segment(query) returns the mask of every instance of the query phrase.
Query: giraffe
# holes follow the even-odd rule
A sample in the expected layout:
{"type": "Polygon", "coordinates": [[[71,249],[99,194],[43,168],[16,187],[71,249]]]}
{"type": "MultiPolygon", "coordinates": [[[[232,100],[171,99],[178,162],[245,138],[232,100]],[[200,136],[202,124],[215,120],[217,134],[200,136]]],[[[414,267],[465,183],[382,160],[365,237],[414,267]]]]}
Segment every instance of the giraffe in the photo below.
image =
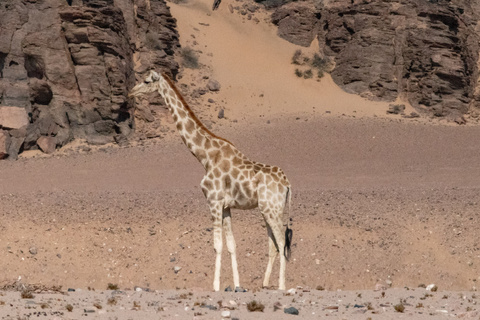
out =
{"type": "Polygon", "coordinates": [[[286,205],[291,203],[291,186],[284,172],[278,167],[251,161],[230,142],[212,133],[203,125],[190,108],[168,75],[158,73],[151,70],[143,82],[138,84],[131,90],[129,95],[134,97],[143,94],[157,91],[163,98],[176,124],[177,131],[190,151],[199,161],[205,169],[205,174],[200,184],[207,201],[213,223],[214,247],[216,254],[214,279],[213,286],[215,291],[220,291],[221,256],[223,247],[223,240],[222,231],[225,231],[226,244],[231,257],[235,291],[244,291],[240,286],[240,282],[236,254],[236,245],[232,230],[231,209],[248,209],[259,208],[265,221],[269,239],[269,257],[263,283],[263,287],[268,287],[273,264],[279,251],[283,250],[280,255],[279,290],[285,290],[285,276],[286,262],[290,256],[290,247],[293,233],[289,226],[288,218],[284,232],[283,217],[286,205]]]}

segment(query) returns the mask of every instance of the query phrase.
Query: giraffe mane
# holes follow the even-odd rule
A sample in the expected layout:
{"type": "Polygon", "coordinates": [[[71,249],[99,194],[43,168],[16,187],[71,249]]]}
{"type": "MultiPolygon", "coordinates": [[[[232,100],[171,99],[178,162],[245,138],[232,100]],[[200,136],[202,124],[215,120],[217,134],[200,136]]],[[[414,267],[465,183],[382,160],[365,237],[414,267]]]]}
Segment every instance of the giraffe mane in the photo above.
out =
{"type": "Polygon", "coordinates": [[[166,73],[162,73],[162,76],[167,82],[174,91],[184,106],[188,113],[191,118],[198,125],[209,134],[213,137],[224,141],[232,145],[233,147],[233,143],[223,138],[218,136],[210,131],[197,117],[183,97],[179,90],[171,79],[166,73]]]}

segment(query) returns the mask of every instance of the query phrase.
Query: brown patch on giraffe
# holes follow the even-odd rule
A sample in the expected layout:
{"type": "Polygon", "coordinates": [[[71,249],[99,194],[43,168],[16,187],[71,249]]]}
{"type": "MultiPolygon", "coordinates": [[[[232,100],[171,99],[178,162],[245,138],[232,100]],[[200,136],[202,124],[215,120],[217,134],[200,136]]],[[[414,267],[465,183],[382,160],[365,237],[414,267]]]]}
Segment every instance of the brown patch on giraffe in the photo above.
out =
{"type": "Polygon", "coordinates": [[[221,156],[219,151],[217,150],[215,150],[208,153],[208,154],[210,161],[214,162],[213,163],[213,164],[217,164],[220,160],[221,156]]]}
{"type": "Polygon", "coordinates": [[[218,191],[220,188],[220,182],[217,178],[214,182],[215,183],[215,187],[218,191]]]}
{"type": "Polygon", "coordinates": [[[201,149],[197,149],[195,152],[196,155],[198,159],[205,159],[206,157],[206,153],[205,151],[201,149]]]}
{"type": "Polygon", "coordinates": [[[234,152],[232,146],[227,144],[221,148],[223,155],[225,158],[229,158],[234,156],[234,152]]]}
{"type": "Polygon", "coordinates": [[[218,149],[219,147],[220,149],[220,145],[218,141],[214,140],[212,142],[213,147],[218,149]]]}
{"type": "Polygon", "coordinates": [[[175,122],[178,122],[178,116],[174,113],[173,112],[172,116],[175,122]]]}
{"type": "Polygon", "coordinates": [[[279,168],[277,167],[273,167],[272,170],[272,172],[276,173],[277,172],[279,168]]]}
{"type": "Polygon", "coordinates": [[[234,179],[237,179],[239,174],[240,174],[240,171],[236,168],[234,167],[232,170],[231,174],[234,179]]]}
{"type": "Polygon", "coordinates": [[[177,122],[176,125],[177,130],[179,131],[183,131],[183,123],[181,122],[177,122]]]}
{"type": "Polygon", "coordinates": [[[214,168],[213,171],[213,173],[216,178],[220,178],[221,174],[221,172],[218,168],[214,168]]]}
{"type": "Polygon", "coordinates": [[[206,149],[210,149],[212,145],[210,139],[206,139],[204,143],[205,150],[206,149]]]}
{"type": "Polygon", "coordinates": [[[230,162],[226,160],[224,160],[220,163],[219,167],[221,171],[225,172],[229,172],[230,170],[230,162]]]}
{"type": "Polygon", "coordinates": [[[185,130],[189,133],[192,133],[194,131],[195,127],[194,121],[190,120],[188,120],[185,126],[185,130]]]}
{"type": "Polygon", "coordinates": [[[180,109],[178,111],[177,109],[178,115],[179,117],[183,119],[187,117],[187,116],[186,112],[180,109]]]}
{"type": "Polygon", "coordinates": [[[204,188],[207,190],[211,190],[213,186],[212,182],[208,180],[204,180],[203,183],[204,188]]]}
{"type": "Polygon", "coordinates": [[[234,157],[232,161],[233,166],[238,166],[242,164],[243,162],[243,160],[242,159],[238,157],[234,157]]]}
{"type": "Polygon", "coordinates": [[[198,131],[193,139],[194,144],[198,146],[201,146],[203,139],[203,137],[198,131]]]}

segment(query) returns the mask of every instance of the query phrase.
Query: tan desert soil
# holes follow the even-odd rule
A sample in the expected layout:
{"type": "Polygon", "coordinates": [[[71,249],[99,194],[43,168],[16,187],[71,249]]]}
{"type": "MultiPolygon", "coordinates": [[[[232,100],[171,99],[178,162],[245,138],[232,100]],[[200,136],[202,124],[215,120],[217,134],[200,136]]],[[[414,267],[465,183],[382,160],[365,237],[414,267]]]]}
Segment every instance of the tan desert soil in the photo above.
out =
{"type": "MultiPolygon", "coordinates": [[[[125,148],[103,148],[98,151],[0,162],[0,284],[8,289],[11,284],[32,284],[83,289],[68,296],[40,295],[30,305],[15,292],[3,292],[0,298],[0,314],[4,317],[36,311],[61,312],[67,302],[75,306],[72,314],[65,313],[61,318],[79,318],[84,309],[92,309],[94,301],[99,300],[107,314],[121,318],[162,318],[156,303],[148,307],[148,301],[157,301],[169,311],[163,314],[168,318],[192,308],[195,302],[216,305],[218,300],[238,299],[240,319],[256,318],[242,304],[258,298],[271,314],[276,299],[286,306],[295,306],[304,315],[333,313],[340,319],[344,311],[348,319],[356,319],[354,304],[372,303],[375,310],[386,314],[372,318],[385,319],[387,314],[399,317],[391,305],[407,298],[406,310],[419,319],[443,309],[450,315],[476,311],[475,291],[479,277],[478,215],[480,198],[479,127],[431,125],[420,122],[370,118],[328,117],[311,115],[232,122],[223,118],[212,129],[227,138],[252,159],[281,166],[287,174],[293,186],[293,256],[287,267],[287,288],[300,286],[312,290],[292,297],[270,291],[259,293],[267,260],[267,236],[259,210],[233,212],[241,285],[250,290],[248,294],[212,293],[214,257],[210,217],[199,185],[203,169],[179,139],[161,139],[125,148]],[[121,290],[133,290],[136,286],[161,291],[157,293],[132,292],[122,295],[118,306],[107,307],[106,302],[111,292],[99,293],[109,283],[117,284],[121,290]],[[426,292],[417,285],[435,283],[440,289],[426,300],[419,300],[426,292]],[[194,291],[192,298],[173,302],[165,298],[194,291]],[[135,298],[143,296],[140,310],[129,317],[135,298]],[[375,286],[394,287],[385,291],[388,299],[380,299],[381,291],[374,292],[375,286]],[[51,307],[41,311],[37,303],[52,298],[51,307]],[[85,296],[88,287],[96,289],[98,293],[85,296]],[[423,303],[425,310],[418,314],[417,303],[423,303]],[[339,311],[324,308],[334,304],[339,305],[339,311]],[[316,291],[318,285],[331,292],[316,291]],[[359,299],[356,290],[366,290],[359,299]],[[164,291],[177,288],[186,290],[176,292],[164,291]]],[[[224,249],[221,287],[232,285],[230,257],[224,249]]],[[[196,308],[180,315],[191,319],[195,311],[204,314],[200,318],[220,318],[220,309],[215,312],[196,308]]],[[[278,266],[274,267],[270,285],[277,286],[278,266]]],[[[368,310],[357,319],[367,319],[368,310]]]]}

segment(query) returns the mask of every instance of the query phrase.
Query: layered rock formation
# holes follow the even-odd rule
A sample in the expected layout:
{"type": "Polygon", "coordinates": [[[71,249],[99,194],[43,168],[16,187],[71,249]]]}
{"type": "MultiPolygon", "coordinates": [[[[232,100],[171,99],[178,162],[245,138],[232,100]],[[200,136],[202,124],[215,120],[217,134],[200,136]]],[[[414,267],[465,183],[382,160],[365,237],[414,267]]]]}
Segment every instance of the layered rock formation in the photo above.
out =
{"type": "Polygon", "coordinates": [[[100,144],[124,141],[134,130],[134,101],[127,98],[128,90],[134,85],[136,75],[140,75],[150,68],[155,67],[170,71],[174,76],[178,71],[178,66],[171,55],[179,45],[176,25],[164,0],[4,0],[0,5],[0,114],[13,114],[28,121],[21,127],[9,128],[6,124],[6,116],[0,119],[0,156],[14,158],[23,150],[38,148],[49,152],[75,138],[86,139],[89,143],[100,144]]]}
{"type": "Polygon", "coordinates": [[[452,0],[391,0],[387,1],[357,0],[331,0],[317,3],[313,12],[305,9],[309,2],[292,3],[279,7],[272,15],[272,21],[279,26],[279,35],[294,43],[309,46],[313,39],[312,32],[316,32],[320,45],[320,51],[326,55],[334,58],[335,66],[331,74],[335,82],[347,91],[373,99],[392,101],[399,97],[405,98],[424,115],[445,116],[455,118],[467,113],[478,115],[480,108],[480,87],[478,74],[479,62],[480,1],[452,0]],[[303,42],[294,40],[301,38],[303,42]]]}

